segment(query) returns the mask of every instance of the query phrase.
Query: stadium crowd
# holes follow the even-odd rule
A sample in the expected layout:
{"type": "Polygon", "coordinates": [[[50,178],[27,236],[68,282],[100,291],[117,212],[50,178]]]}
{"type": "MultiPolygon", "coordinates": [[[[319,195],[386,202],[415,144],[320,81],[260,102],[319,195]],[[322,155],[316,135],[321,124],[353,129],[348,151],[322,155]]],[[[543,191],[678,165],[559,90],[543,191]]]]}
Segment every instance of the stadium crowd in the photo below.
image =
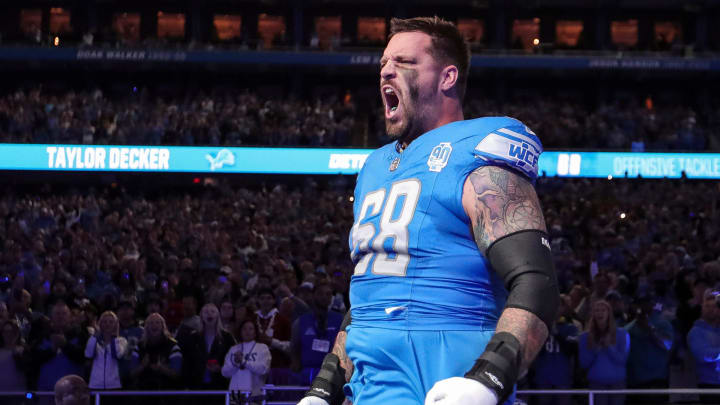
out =
{"type": "MultiPolygon", "coordinates": [[[[286,146],[363,146],[354,144],[354,132],[368,130],[371,134],[369,145],[386,143],[383,106],[379,105],[364,126],[351,92],[339,97],[308,99],[282,99],[264,98],[251,91],[213,91],[203,94],[188,92],[181,96],[159,97],[144,89],[137,89],[123,97],[105,95],[101,90],[54,93],[37,89],[19,90],[0,96],[0,142],[31,143],[177,145],[217,145],[242,146],[263,145],[286,146]]],[[[468,94],[465,111],[468,118],[492,115],[505,115],[519,118],[542,137],[545,148],[599,148],[640,151],[685,150],[689,151],[720,150],[720,137],[716,134],[720,117],[717,109],[707,108],[696,111],[681,102],[667,105],[642,97],[594,106],[572,99],[550,95],[525,96],[503,102],[486,98],[471,89],[468,94]]]]}
{"type": "MultiPolygon", "coordinates": [[[[323,342],[331,342],[349,303],[347,292],[352,269],[345,246],[352,219],[349,184],[337,180],[324,188],[309,178],[304,187],[234,188],[223,184],[192,191],[149,190],[132,192],[116,187],[52,192],[49,186],[26,193],[5,186],[0,201],[0,370],[2,391],[49,390],[63,374],[84,375],[92,389],[233,389],[249,391],[256,398],[263,383],[307,385],[322,361],[323,342]]],[[[549,229],[563,301],[557,324],[524,385],[539,388],[591,387],[595,388],[693,386],[720,387],[720,316],[714,288],[720,283],[718,185],[704,182],[630,179],[602,180],[568,180],[542,178],[537,182],[549,229]]],[[[569,397],[545,398],[547,404],[569,401],[569,397]]],[[[629,399],[662,403],[666,398],[629,399]]],[[[624,403],[618,395],[603,403],[624,403]]]]}
{"type": "Polygon", "coordinates": [[[28,91],[17,91],[0,97],[0,142],[37,143],[164,145],[233,145],[315,146],[350,145],[350,131],[354,123],[354,107],[350,100],[320,100],[264,99],[251,92],[226,92],[214,95],[188,94],[184,97],[152,98],[136,86],[129,97],[121,98],[107,97],[99,90],[84,92],[71,91],[56,95],[36,89],[28,91]]]}

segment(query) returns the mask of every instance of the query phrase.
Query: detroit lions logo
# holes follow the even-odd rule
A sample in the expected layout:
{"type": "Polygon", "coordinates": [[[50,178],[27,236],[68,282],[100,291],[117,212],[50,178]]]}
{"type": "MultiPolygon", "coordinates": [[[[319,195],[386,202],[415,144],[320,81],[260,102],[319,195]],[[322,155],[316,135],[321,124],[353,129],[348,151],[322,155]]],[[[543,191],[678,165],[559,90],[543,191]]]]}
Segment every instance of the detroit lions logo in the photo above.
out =
{"type": "Polygon", "coordinates": [[[452,145],[448,142],[443,142],[433,148],[428,159],[427,163],[430,171],[439,172],[447,165],[450,155],[452,151],[452,145]]]}
{"type": "Polygon", "coordinates": [[[210,154],[204,155],[210,164],[210,170],[214,171],[221,168],[225,165],[231,166],[235,164],[235,157],[233,153],[228,149],[224,148],[219,151],[215,157],[210,154]]]}

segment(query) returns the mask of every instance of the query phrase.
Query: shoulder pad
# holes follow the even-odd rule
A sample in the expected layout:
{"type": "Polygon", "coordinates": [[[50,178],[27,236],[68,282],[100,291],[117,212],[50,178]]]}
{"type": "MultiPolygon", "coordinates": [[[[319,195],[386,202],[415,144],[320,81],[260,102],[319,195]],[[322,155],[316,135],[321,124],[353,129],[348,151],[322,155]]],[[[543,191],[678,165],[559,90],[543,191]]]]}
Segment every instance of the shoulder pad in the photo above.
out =
{"type": "Polygon", "coordinates": [[[504,166],[523,173],[533,182],[538,176],[538,159],[543,150],[542,145],[536,134],[518,120],[515,123],[498,128],[486,134],[475,147],[474,154],[478,157],[494,165],[504,166]]]}

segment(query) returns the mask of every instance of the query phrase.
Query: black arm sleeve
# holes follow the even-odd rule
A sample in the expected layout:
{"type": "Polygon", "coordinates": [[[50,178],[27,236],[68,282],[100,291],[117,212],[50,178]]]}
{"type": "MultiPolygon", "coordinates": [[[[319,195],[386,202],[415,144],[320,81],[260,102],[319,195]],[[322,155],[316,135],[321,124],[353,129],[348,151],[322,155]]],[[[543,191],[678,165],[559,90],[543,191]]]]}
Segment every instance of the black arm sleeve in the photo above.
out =
{"type": "MultiPolygon", "coordinates": [[[[544,232],[537,230],[524,230],[502,237],[491,244],[486,253],[492,267],[497,274],[502,277],[510,293],[505,308],[519,308],[533,313],[547,325],[550,332],[559,303],[559,293],[550,250],[549,239],[544,232]]],[[[515,336],[507,332],[500,332],[494,334],[484,351],[471,370],[466,373],[465,377],[478,381],[496,393],[500,403],[504,402],[512,392],[520,372],[522,359],[522,346],[515,336]]]]}
{"type": "Polygon", "coordinates": [[[504,281],[509,293],[505,308],[518,308],[526,310],[534,314],[544,322],[550,331],[556,316],[556,312],[559,305],[559,292],[549,242],[549,238],[545,232],[538,230],[523,230],[503,237],[495,241],[487,250],[487,256],[493,269],[504,281]]]}

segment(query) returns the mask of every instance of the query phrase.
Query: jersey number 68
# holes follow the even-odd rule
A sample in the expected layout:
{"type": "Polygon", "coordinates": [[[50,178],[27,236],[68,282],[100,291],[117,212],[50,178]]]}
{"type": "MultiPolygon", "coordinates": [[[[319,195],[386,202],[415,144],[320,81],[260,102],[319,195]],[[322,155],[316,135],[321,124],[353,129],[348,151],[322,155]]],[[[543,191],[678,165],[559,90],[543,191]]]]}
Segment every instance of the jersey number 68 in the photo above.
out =
{"type": "Polygon", "coordinates": [[[371,272],[376,275],[405,276],[410,259],[408,254],[409,234],[408,227],[414,216],[422,186],[418,179],[407,179],[392,184],[389,193],[383,188],[367,193],[362,203],[358,218],[351,231],[351,257],[356,263],[354,275],[364,275],[369,265],[372,261],[371,272]],[[380,214],[379,225],[379,233],[372,221],[362,222],[368,217],[373,217],[380,214]],[[386,247],[388,239],[392,239],[391,245],[386,247]]]}

